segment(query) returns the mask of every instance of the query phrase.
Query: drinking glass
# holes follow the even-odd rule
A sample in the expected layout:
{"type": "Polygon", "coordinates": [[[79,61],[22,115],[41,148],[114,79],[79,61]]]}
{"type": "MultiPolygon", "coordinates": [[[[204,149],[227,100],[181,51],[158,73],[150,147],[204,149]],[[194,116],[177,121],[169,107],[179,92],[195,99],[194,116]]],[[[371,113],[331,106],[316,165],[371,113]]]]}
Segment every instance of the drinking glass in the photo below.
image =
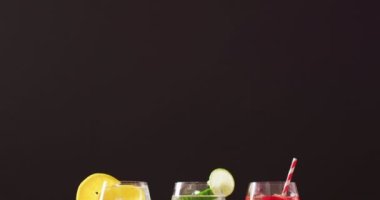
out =
{"type": "Polygon", "coordinates": [[[225,200],[225,196],[219,195],[214,195],[206,182],[176,182],[174,187],[174,191],[172,196],[172,200],[225,200]]]}
{"type": "Polygon", "coordinates": [[[105,184],[104,187],[101,192],[99,200],[150,200],[150,196],[148,186],[146,182],[138,181],[121,181],[120,183],[113,185],[109,185],[105,184]]]}
{"type": "Polygon", "coordinates": [[[286,194],[282,195],[282,191],[284,187],[285,182],[281,182],[279,181],[277,182],[269,181],[267,182],[251,182],[248,189],[246,199],[244,200],[300,200],[298,192],[296,185],[296,183],[292,182],[290,184],[288,188],[288,190],[286,194]]]}

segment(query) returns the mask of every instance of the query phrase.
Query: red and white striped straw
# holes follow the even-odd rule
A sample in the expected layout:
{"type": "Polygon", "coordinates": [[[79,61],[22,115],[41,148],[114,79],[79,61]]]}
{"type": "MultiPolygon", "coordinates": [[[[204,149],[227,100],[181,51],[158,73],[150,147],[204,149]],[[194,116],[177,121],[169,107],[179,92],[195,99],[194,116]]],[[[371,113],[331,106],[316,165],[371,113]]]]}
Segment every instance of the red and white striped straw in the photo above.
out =
{"type": "Polygon", "coordinates": [[[290,185],[293,174],[297,163],[297,159],[295,158],[293,158],[289,171],[288,176],[287,174],[287,178],[282,191],[282,195],[285,196],[287,193],[289,189],[289,185],[290,185]]]}

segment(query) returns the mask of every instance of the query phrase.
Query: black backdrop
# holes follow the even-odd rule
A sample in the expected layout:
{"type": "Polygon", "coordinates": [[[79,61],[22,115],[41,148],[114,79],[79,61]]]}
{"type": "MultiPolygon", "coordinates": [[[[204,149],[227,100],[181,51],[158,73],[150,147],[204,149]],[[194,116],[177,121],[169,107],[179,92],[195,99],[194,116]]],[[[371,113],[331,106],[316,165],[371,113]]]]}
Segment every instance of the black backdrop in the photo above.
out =
{"type": "Polygon", "coordinates": [[[47,1],[1,1],[0,76],[0,155],[1,199],[74,199],[77,186],[82,179],[94,172],[109,173],[121,179],[148,181],[153,200],[170,199],[174,181],[207,180],[211,169],[223,166],[233,172],[237,183],[235,192],[229,199],[243,199],[249,181],[285,179],[292,156],[300,159],[294,178],[304,199],[374,199],[378,181],[379,155],[378,140],[374,139],[379,120],[377,110],[379,101],[377,74],[369,69],[379,66],[376,59],[378,18],[374,7],[366,9],[356,1],[319,1],[315,2],[295,1],[78,1],[47,1]]]}

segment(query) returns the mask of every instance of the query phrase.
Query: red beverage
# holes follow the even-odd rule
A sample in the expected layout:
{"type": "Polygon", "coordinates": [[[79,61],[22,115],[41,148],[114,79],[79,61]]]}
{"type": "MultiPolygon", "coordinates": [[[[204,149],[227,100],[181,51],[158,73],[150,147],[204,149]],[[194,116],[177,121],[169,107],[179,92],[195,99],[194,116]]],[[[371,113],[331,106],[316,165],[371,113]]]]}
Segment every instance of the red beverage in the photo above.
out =
{"type": "Polygon", "coordinates": [[[246,196],[246,200],[296,200],[300,200],[299,197],[295,196],[297,197],[290,197],[278,195],[266,195],[268,196],[263,195],[260,195],[252,197],[252,199],[251,198],[250,196],[246,196]]]}
{"type": "Polygon", "coordinates": [[[287,192],[286,191],[284,195],[280,195],[282,194],[285,182],[281,182],[280,181],[276,182],[254,182],[250,183],[245,200],[300,200],[297,189],[296,184],[293,182],[290,183],[287,192]]]}

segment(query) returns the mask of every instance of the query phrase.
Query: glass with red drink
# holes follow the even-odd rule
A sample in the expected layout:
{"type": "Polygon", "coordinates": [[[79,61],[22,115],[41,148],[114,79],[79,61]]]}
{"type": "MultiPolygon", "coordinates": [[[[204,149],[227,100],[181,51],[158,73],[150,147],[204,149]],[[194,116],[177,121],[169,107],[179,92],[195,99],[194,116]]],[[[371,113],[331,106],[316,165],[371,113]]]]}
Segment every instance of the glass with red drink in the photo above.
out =
{"type": "Polygon", "coordinates": [[[248,191],[245,200],[300,200],[296,185],[294,182],[291,182],[286,193],[282,194],[285,182],[271,182],[267,181],[269,182],[251,182],[249,185],[248,191]]]}

